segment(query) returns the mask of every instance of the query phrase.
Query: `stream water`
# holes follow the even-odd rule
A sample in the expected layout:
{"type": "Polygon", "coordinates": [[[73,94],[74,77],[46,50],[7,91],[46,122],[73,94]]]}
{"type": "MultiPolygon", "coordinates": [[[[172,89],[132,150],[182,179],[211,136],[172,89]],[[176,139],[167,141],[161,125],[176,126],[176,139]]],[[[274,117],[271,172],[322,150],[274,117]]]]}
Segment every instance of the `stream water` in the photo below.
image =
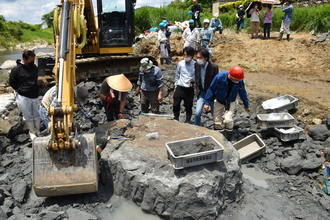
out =
{"type": "MultiPolygon", "coordinates": [[[[5,61],[9,60],[13,60],[22,59],[22,50],[18,49],[20,50],[2,51],[0,51],[0,67],[5,61]]],[[[8,71],[9,73],[10,69],[0,69],[0,84],[1,84],[5,83],[8,78],[8,71]]],[[[34,50],[36,55],[39,52],[47,53],[49,52],[53,52],[54,50],[55,49],[43,48],[38,48],[34,50]]]]}

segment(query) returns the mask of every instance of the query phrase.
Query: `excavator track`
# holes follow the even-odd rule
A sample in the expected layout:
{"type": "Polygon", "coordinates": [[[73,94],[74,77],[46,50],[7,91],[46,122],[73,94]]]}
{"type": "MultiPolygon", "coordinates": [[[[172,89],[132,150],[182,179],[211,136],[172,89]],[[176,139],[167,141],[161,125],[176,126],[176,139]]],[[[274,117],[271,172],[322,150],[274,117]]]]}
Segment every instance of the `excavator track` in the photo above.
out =
{"type": "MultiPolygon", "coordinates": [[[[153,61],[154,65],[158,65],[157,61],[153,56],[146,54],[127,54],[123,55],[111,55],[87,57],[77,57],[76,62],[76,78],[77,82],[84,81],[92,79],[98,80],[104,78],[108,76],[119,74],[125,74],[126,77],[132,81],[137,80],[140,63],[141,59],[146,57],[153,61]]],[[[53,54],[42,54],[37,57],[38,63],[39,72],[39,76],[53,76],[53,69],[55,61],[53,54]]]]}

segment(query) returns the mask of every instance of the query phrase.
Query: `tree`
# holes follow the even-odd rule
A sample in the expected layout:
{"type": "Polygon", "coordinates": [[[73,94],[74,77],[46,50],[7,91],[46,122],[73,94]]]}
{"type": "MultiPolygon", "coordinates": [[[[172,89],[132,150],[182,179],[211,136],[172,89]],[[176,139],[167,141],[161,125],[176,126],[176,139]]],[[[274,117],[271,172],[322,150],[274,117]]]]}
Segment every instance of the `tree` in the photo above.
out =
{"type": "Polygon", "coordinates": [[[51,28],[53,25],[54,14],[54,10],[52,11],[47,14],[45,14],[43,15],[41,20],[44,22],[41,24],[46,24],[47,26],[47,28],[51,28]]]}
{"type": "Polygon", "coordinates": [[[6,20],[4,16],[2,15],[0,15],[0,32],[3,32],[7,30],[6,20]]]}

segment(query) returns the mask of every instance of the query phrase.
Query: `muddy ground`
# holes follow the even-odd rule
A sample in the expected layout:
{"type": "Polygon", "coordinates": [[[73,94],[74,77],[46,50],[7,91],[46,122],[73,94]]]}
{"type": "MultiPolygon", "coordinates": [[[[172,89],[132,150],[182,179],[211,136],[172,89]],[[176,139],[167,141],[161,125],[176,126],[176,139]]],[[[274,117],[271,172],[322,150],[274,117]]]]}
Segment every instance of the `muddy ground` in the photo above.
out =
{"type": "MultiPolygon", "coordinates": [[[[318,119],[324,119],[326,115],[330,113],[330,91],[329,87],[330,83],[330,47],[329,40],[325,42],[315,42],[316,37],[307,33],[291,33],[291,41],[277,41],[278,33],[271,33],[271,39],[267,40],[262,40],[262,35],[259,33],[259,39],[251,39],[249,34],[242,33],[238,35],[231,30],[225,30],[221,36],[217,31],[214,38],[213,60],[219,67],[220,71],[225,71],[236,65],[243,67],[245,71],[245,81],[248,93],[256,97],[260,95],[271,98],[289,94],[299,99],[299,111],[293,115],[306,124],[307,130],[315,124],[318,119]]],[[[182,55],[183,41],[180,34],[173,33],[171,37],[171,46],[175,61],[181,60],[182,55]]],[[[141,44],[143,48],[142,52],[152,54],[159,59],[159,52],[157,48],[157,39],[153,38],[149,39],[144,39],[141,44]]]]}

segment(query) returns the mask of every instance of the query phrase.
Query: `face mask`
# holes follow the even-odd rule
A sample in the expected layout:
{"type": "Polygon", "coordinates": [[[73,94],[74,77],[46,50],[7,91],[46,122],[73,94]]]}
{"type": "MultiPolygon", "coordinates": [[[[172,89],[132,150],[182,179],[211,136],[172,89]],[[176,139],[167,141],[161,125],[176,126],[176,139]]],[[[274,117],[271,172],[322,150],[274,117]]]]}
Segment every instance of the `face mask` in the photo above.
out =
{"type": "Polygon", "coordinates": [[[187,63],[191,61],[193,59],[190,57],[184,57],[185,62],[187,62],[187,63]]]}
{"type": "Polygon", "coordinates": [[[204,60],[202,59],[197,59],[197,63],[200,65],[203,65],[204,64],[204,60]]]}
{"type": "Polygon", "coordinates": [[[28,63],[29,68],[30,67],[33,67],[34,65],[34,61],[32,61],[28,63]]]}

